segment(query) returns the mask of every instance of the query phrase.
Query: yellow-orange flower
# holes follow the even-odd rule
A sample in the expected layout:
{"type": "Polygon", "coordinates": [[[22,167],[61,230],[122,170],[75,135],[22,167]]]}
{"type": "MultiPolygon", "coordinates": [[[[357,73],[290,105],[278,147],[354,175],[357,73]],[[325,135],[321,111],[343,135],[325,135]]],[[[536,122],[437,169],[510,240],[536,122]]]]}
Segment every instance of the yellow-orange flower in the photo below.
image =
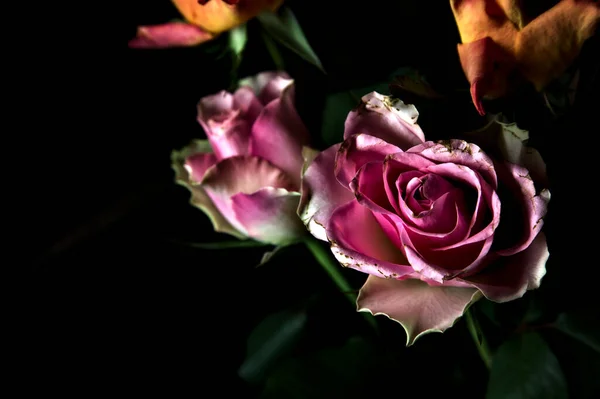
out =
{"type": "Polygon", "coordinates": [[[281,5],[284,0],[172,0],[186,22],[171,22],[162,24],[138,27],[137,35],[129,43],[130,48],[163,48],[196,46],[212,39],[221,33],[237,27],[264,11],[276,11],[281,5]]]}
{"type": "Polygon", "coordinates": [[[458,27],[462,43],[457,46],[462,68],[471,85],[471,94],[475,105],[480,114],[485,114],[481,100],[485,98],[496,98],[502,96],[508,92],[513,82],[524,79],[532,84],[537,90],[541,90],[567,70],[579,54],[584,42],[593,35],[600,21],[600,3],[592,0],[561,0],[551,8],[535,18],[530,18],[520,5],[526,0],[449,0],[458,27]]]}
{"type": "Polygon", "coordinates": [[[283,2],[283,0],[243,0],[235,1],[213,0],[204,1],[192,0],[171,0],[188,23],[194,24],[211,33],[216,34],[229,30],[245,22],[266,10],[275,11],[283,2]]]}

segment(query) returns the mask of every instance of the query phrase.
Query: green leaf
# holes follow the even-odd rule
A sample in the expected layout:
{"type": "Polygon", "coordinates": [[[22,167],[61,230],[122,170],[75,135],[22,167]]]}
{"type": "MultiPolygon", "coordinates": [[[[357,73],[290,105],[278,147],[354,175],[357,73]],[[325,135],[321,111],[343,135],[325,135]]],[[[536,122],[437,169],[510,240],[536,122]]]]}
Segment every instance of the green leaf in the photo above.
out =
{"type": "Polygon", "coordinates": [[[272,60],[275,65],[276,69],[282,71],[286,69],[284,63],[283,58],[273,38],[263,31],[261,35],[266,48],[270,55],[272,60]]]}
{"type": "Polygon", "coordinates": [[[267,33],[277,41],[297,54],[304,59],[317,67],[325,74],[325,71],[320,60],[308,42],[302,29],[295,16],[289,7],[281,7],[279,15],[269,11],[260,14],[256,17],[267,33]]]}
{"type": "Polygon", "coordinates": [[[568,393],[566,381],[557,359],[549,347],[539,334],[531,332],[516,337],[503,343],[498,349],[493,359],[492,368],[487,390],[486,399],[535,399],[539,398],[550,399],[568,399],[568,393]]]}
{"type": "Polygon", "coordinates": [[[326,98],[323,113],[321,130],[324,143],[328,146],[330,146],[343,140],[344,124],[348,114],[358,103],[349,91],[345,91],[343,92],[330,94],[326,98]]]}
{"type": "Polygon", "coordinates": [[[258,383],[266,378],[267,375],[280,360],[291,352],[301,337],[306,325],[307,317],[305,311],[293,310],[286,310],[270,315],[260,322],[250,335],[248,339],[246,358],[238,371],[238,375],[244,380],[250,383],[258,383]]]}
{"type": "Polygon", "coordinates": [[[287,360],[277,367],[267,380],[261,399],[298,398],[322,399],[341,398],[362,398],[373,397],[382,390],[388,390],[396,367],[385,354],[377,351],[373,344],[360,337],[352,337],[342,345],[300,355],[287,360]]]}
{"type": "Polygon", "coordinates": [[[190,242],[172,241],[177,244],[193,248],[204,249],[225,249],[240,248],[259,247],[273,245],[249,239],[247,240],[224,241],[220,242],[196,243],[190,242]]]}
{"type": "Polygon", "coordinates": [[[240,57],[246,45],[248,37],[247,33],[247,29],[245,23],[234,28],[229,31],[229,47],[236,57],[240,57]]]}
{"type": "Polygon", "coordinates": [[[295,244],[290,244],[286,245],[282,245],[276,246],[273,250],[265,252],[262,257],[260,263],[256,266],[258,267],[262,266],[278,257],[282,255],[283,251],[284,253],[286,249],[295,244]]]}
{"type": "Polygon", "coordinates": [[[598,321],[593,317],[585,314],[563,313],[556,319],[556,328],[562,332],[581,342],[597,352],[600,353],[600,327],[598,321]]]}

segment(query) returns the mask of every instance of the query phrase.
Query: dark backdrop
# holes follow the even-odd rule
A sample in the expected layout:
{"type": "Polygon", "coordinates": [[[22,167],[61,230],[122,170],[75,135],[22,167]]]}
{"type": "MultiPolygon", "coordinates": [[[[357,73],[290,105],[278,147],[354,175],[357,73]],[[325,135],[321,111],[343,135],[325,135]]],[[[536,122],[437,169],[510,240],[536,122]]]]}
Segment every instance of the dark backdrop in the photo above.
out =
{"type": "MultiPolygon", "coordinates": [[[[228,86],[229,68],[194,49],[139,51],[127,49],[127,41],[135,35],[136,25],[161,23],[178,15],[168,0],[118,2],[83,6],[53,26],[51,48],[38,63],[47,78],[32,102],[32,116],[43,121],[45,128],[22,140],[35,148],[29,154],[37,176],[26,199],[28,227],[26,257],[33,280],[27,344],[34,387],[80,392],[125,389],[126,393],[189,390],[200,392],[213,389],[250,391],[234,374],[244,356],[246,335],[262,316],[312,292],[336,292],[334,287],[306,254],[272,268],[254,269],[251,263],[259,260],[261,252],[252,248],[235,251],[200,251],[175,244],[172,240],[207,242],[221,239],[201,212],[188,205],[188,192],[173,183],[169,152],[204,134],[195,120],[197,99],[228,86]],[[235,272],[222,272],[224,265],[235,272]]],[[[380,81],[400,66],[414,66],[424,71],[440,90],[467,87],[455,51],[458,34],[447,2],[388,2],[385,12],[358,1],[354,6],[337,2],[289,1],[328,74],[327,78],[299,58],[288,57],[287,69],[296,80],[298,108],[310,129],[315,132],[321,124],[321,108],[325,93],[380,81]]],[[[591,77],[581,97],[581,113],[554,129],[577,129],[589,138],[596,134],[587,110],[595,95],[591,77]]],[[[354,315],[333,293],[328,303],[342,315],[319,319],[318,329],[332,340],[354,315]]],[[[576,149],[554,156],[553,145],[565,138],[560,131],[539,142],[549,158],[558,159],[551,169],[557,180],[562,168],[573,168],[576,149]]],[[[249,75],[272,67],[257,38],[251,38],[241,75],[249,75]]],[[[592,181],[575,174],[584,182],[575,188],[561,179],[555,205],[570,208],[567,191],[581,198],[592,181]]],[[[590,245],[579,240],[576,252],[560,252],[577,268],[585,266],[590,245]]],[[[558,216],[571,232],[582,232],[582,220],[558,216]]],[[[591,218],[587,201],[581,200],[569,214],[580,212],[591,218]]],[[[446,348],[445,357],[461,356],[453,348],[446,348]]],[[[597,226],[588,218],[588,229],[597,226]]],[[[477,358],[471,346],[466,352],[477,358]]],[[[567,233],[554,241],[567,240],[567,233]]],[[[594,171],[592,161],[586,171],[594,171]]]]}

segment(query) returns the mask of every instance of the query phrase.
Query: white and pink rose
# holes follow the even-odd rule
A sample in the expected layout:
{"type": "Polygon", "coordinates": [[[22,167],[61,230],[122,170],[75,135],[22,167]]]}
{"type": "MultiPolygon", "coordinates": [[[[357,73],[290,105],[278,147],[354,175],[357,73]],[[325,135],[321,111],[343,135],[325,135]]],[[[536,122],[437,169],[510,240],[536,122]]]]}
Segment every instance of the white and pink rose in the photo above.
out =
{"type": "Polygon", "coordinates": [[[331,251],[342,265],[369,274],[357,300],[358,310],[385,315],[401,324],[407,332],[407,345],[425,333],[444,330],[452,326],[468,307],[482,296],[496,302],[505,302],[520,298],[526,291],[539,287],[549,255],[545,237],[541,230],[549,199],[549,191],[535,186],[532,176],[544,175],[545,169],[540,156],[533,150],[525,150],[520,140],[510,142],[510,162],[488,156],[478,145],[460,140],[437,142],[427,141],[417,122],[418,112],[414,106],[374,92],[363,96],[361,106],[349,114],[345,124],[344,141],[327,149],[310,161],[303,176],[302,193],[299,215],[314,237],[331,243],[331,251]]]}

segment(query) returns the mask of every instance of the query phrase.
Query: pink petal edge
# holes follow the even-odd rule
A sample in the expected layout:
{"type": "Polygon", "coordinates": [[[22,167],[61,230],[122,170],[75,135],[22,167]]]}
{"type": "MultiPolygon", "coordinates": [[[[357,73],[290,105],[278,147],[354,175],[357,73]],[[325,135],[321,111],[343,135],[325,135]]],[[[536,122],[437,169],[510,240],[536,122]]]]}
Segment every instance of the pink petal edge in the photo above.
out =
{"type": "Polygon", "coordinates": [[[402,280],[381,278],[370,275],[360,291],[357,300],[357,312],[368,312],[375,316],[383,315],[399,323],[404,329],[406,333],[406,346],[411,346],[418,339],[424,335],[434,332],[443,332],[454,325],[458,319],[462,316],[469,306],[482,297],[478,289],[440,286],[431,286],[419,280],[410,279],[402,280]]]}
{"type": "Polygon", "coordinates": [[[390,144],[395,145],[404,150],[421,143],[425,141],[424,133],[416,122],[419,114],[414,105],[404,103],[399,99],[395,99],[375,92],[371,92],[362,97],[362,102],[358,108],[349,113],[345,122],[344,135],[344,140],[355,134],[364,133],[380,138],[390,144]]]}
{"type": "Polygon", "coordinates": [[[211,33],[204,31],[200,27],[182,22],[172,22],[163,24],[144,26],[138,27],[136,37],[129,41],[128,46],[135,49],[164,49],[176,47],[189,47],[198,45],[210,40],[214,37],[211,33]]]}
{"type": "MultiPolygon", "coordinates": [[[[325,229],[326,224],[337,207],[353,200],[354,196],[350,190],[340,185],[336,178],[334,171],[335,159],[341,144],[336,144],[319,153],[309,162],[304,165],[304,172],[301,185],[301,200],[298,209],[298,214],[313,236],[322,241],[327,241],[327,235],[325,229]]],[[[310,154],[305,152],[305,156],[310,154]]],[[[314,152],[310,157],[314,156],[314,152]]]]}
{"type": "Polygon", "coordinates": [[[294,85],[290,84],[285,89],[281,97],[270,102],[259,115],[252,127],[250,143],[250,154],[266,159],[289,175],[298,190],[300,186],[304,161],[302,154],[302,147],[309,144],[309,134],[294,105],[294,85]]]}

